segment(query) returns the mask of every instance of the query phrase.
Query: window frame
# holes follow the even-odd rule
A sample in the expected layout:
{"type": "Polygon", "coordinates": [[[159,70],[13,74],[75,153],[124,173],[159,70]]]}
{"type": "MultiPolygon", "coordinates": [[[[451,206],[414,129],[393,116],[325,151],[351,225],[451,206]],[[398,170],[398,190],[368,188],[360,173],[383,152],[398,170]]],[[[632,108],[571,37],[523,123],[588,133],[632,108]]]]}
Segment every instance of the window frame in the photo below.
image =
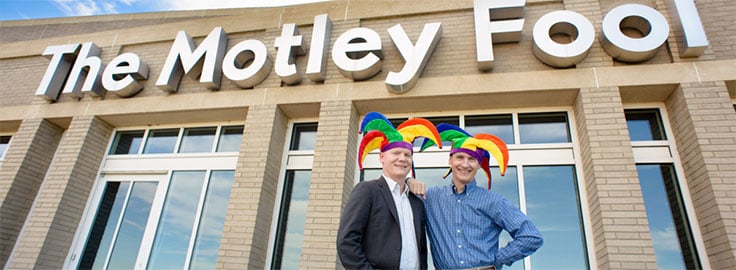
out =
{"type": "MultiPolygon", "coordinates": [[[[280,215],[282,202],[284,198],[284,186],[286,182],[287,171],[302,171],[307,170],[311,171],[313,168],[314,154],[314,150],[291,150],[292,140],[299,138],[294,134],[297,125],[304,124],[317,124],[317,132],[319,132],[319,118],[300,118],[298,119],[290,119],[287,124],[287,129],[285,133],[285,141],[283,147],[282,163],[280,168],[277,188],[273,208],[270,231],[268,241],[268,246],[264,269],[271,269],[274,259],[274,254],[280,215]]],[[[317,141],[319,134],[315,138],[317,141]]]]}
{"type": "Polygon", "coordinates": [[[628,110],[655,109],[659,110],[660,122],[667,140],[645,141],[631,141],[632,149],[634,156],[635,165],[664,164],[672,164],[677,178],[677,184],[682,196],[682,200],[688,220],[698,258],[703,269],[711,269],[702,236],[702,232],[698,221],[690,192],[687,184],[686,175],[684,171],[672,130],[669,114],[667,110],[666,104],[659,102],[653,103],[644,103],[624,104],[624,111],[628,110]]]}
{"type": "MultiPolygon", "coordinates": [[[[239,152],[222,152],[192,153],[174,153],[142,154],[150,130],[175,128],[179,129],[175,151],[181,143],[183,130],[187,128],[208,127],[217,126],[216,136],[211,149],[216,149],[222,127],[241,126],[242,122],[228,121],[224,122],[194,123],[181,125],[139,126],[116,128],[110,136],[99,172],[86,203],[81,220],[77,227],[72,243],[64,263],[65,267],[77,268],[88,239],[88,235],[98,210],[100,201],[107,182],[117,179],[123,181],[133,181],[137,179],[156,178],[158,183],[154,203],[151,210],[151,215],[155,216],[155,220],[149,219],[147,225],[136,265],[136,269],[147,264],[151,247],[142,246],[147,243],[151,246],[156,232],[155,227],[151,228],[150,224],[157,226],[160,217],[165,196],[174,171],[206,171],[204,181],[209,181],[213,171],[236,170],[239,152]],[[112,154],[111,151],[118,132],[133,131],[136,130],[144,130],[144,136],[137,154],[112,154]],[[141,255],[145,255],[145,262],[141,262],[141,255]],[[145,254],[145,249],[149,254],[145,254]]],[[[201,216],[202,205],[198,205],[197,219],[201,216]]]]}

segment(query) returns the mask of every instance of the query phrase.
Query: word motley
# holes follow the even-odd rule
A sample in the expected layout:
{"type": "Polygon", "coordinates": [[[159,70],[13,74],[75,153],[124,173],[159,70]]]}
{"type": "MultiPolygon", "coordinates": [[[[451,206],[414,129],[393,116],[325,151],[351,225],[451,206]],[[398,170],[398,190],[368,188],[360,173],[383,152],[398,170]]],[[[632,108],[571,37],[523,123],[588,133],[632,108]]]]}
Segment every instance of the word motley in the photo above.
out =
{"type": "MultiPolygon", "coordinates": [[[[192,37],[179,30],[155,84],[160,90],[172,93],[177,92],[182,77],[186,75],[209,89],[219,90],[223,74],[241,89],[251,88],[261,83],[273,70],[287,86],[298,84],[303,80],[295,64],[297,56],[306,55],[305,40],[294,23],[282,25],[281,35],[276,37],[273,45],[276,50],[275,58],[269,54],[267,46],[261,41],[252,39],[239,42],[226,51],[228,38],[222,27],[215,27],[196,47],[192,37]]],[[[35,94],[55,102],[61,94],[81,98],[88,93],[94,96],[104,96],[108,91],[122,97],[132,97],[144,89],[140,81],[148,79],[149,67],[134,53],[122,53],[105,65],[100,58],[101,49],[92,42],[49,46],[41,54],[51,60],[35,94]]],[[[610,10],[603,18],[599,40],[602,48],[614,59],[627,62],[640,62],[651,59],[670,34],[670,27],[663,15],[655,9],[639,4],[623,4],[610,10]],[[621,31],[627,28],[641,32],[642,38],[631,38],[621,31]]],[[[585,58],[596,37],[595,29],[589,19],[574,11],[562,10],[548,13],[538,19],[532,30],[533,53],[537,59],[550,66],[561,68],[573,66],[585,58]],[[566,35],[574,41],[560,44],[551,38],[556,35],[566,35]]],[[[493,44],[519,42],[523,28],[525,0],[474,0],[474,22],[477,66],[480,71],[492,70],[494,61],[493,44]]],[[[439,43],[442,33],[442,22],[426,23],[414,44],[399,23],[386,30],[391,40],[403,59],[404,65],[399,72],[389,71],[385,80],[387,90],[394,93],[404,93],[414,86],[439,43]]],[[[376,31],[368,28],[352,28],[340,34],[332,45],[330,57],[342,75],[356,81],[368,79],[382,71],[382,39],[376,31]]],[[[699,57],[709,44],[693,0],[666,0],[669,15],[673,18],[680,55],[684,57],[699,57]]],[[[315,16],[307,58],[306,77],[313,82],[325,81],[329,43],[332,32],[332,23],[327,14],[315,16]]]]}

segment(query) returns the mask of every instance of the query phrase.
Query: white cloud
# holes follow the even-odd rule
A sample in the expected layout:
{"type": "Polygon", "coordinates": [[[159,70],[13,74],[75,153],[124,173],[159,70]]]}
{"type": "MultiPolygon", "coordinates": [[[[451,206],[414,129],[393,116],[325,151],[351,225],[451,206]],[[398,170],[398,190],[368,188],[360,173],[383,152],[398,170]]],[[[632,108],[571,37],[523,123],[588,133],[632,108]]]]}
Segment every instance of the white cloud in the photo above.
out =
{"type": "Polygon", "coordinates": [[[283,6],[317,2],[330,1],[328,0],[210,0],[206,1],[198,0],[169,0],[153,1],[131,0],[50,0],[67,16],[86,16],[91,15],[114,14],[120,13],[118,7],[124,8],[138,6],[149,6],[147,11],[191,10],[232,8],[245,7],[264,7],[283,6]]]}
{"type": "MultiPolygon", "coordinates": [[[[297,4],[330,1],[328,0],[242,0],[238,1],[228,0],[211,0],[207,1],[195,0],[163,0],[159,3],[164,10],[188,10],[211,9],[246,7],[269,7],[280,6],[295,5],[297,4]]],[[[134,0],[126,0],[129,1],[136,1],[134,0]]]]}
{"type": "Polygon", "coordinates": [[[89,15],[110,14],[114,14],[118,13],[115,7],[116,6],[114,2],[106,1],[84,0],[52,0],[54,4],[58,6],[66,16],[85,16],[89,15]]]}

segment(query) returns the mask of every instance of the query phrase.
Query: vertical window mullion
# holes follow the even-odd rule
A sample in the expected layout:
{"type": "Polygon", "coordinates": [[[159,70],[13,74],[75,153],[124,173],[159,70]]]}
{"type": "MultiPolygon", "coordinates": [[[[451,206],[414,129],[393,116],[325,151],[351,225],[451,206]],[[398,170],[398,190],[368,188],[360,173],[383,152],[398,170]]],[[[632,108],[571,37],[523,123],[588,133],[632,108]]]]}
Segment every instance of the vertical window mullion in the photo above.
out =
{"type": "Polygon", "coordinates": [[[184,134],[184,128],[182,127],[183,128],[179,128],[179,130],[176,142],[174,146],[174,150],[173,153],[179,153],[183,138],[184,134]]]}
{"type": "Polygon", "coordinates": [[[190,265],[193,253],[194,244],[196,239],[201,219],[205,199],[209,185],[210,180],[211,170],[207,170],[204,176],[205,177],[203,182],[202,191],[200,194],[199,201],[196,212],[193,224],[192,233],[191,233],[184,266],[188,269],[190,265]]]}
{"type": "Polygon", "coordinates": [[[521,142],[520,130],[519,125],[518,113],[517,112],[513,112],[515,113],[512,113],[512,121],[514,141],[513,143],[516,144],[520,144],[521,142]]]}
{"type": "Polygon", "coordinates": [[[220,138],[220,136],[222,132],[224,127],[223,125],[219,125],[216,130],[214,137],[213,143],[211,148],[210,153],[212,153],[216,152],[216,150],[219,144],[220,138]]]}
{"type": "Polygon", "coordinates": [[[138,148],[137,154],[140,155],[142,154],[145,147],[148,142],[148,138],[150,134],[150,129],[146,129],[144,132],[144,136],[143,137],[140,145],[138,148]]]}

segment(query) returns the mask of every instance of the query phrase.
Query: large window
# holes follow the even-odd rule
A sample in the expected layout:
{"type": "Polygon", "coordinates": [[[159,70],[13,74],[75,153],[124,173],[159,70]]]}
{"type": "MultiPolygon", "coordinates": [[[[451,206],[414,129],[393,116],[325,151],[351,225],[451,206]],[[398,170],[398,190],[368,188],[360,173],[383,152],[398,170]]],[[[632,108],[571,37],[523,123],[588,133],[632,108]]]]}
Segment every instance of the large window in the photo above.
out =
{"type": "Polygon", "coordinates": [[[153,129],[133,129],[116,131],[112,137],[108,154],[103,161],[100,178],[98,179],[66,262],[66,268],[95,269],[214,269],[217,259],[237,161],[239,147],[242,140],[243,126],[212,125],[201,127],[168,127],[153,129]]]}
{"type": "MultiPolygon", "coordinates": [[[[501,176],[494,160],[491,161],[491,190],[500,194],[513,203],[529,216],[543,235],[545,242],[542,248],[528,258],[503,269],[519,270],[540,269],[589,269],[587,246],[582,203],[575,162],[570,119],[567,112],[526,112],[495,114],[478,114],[436,117],[424,117],[436,124],[435,119],[449,119],[457,122],[445,122],[460,126],[472,134],[485,133],[496,135],[506,142],[510,150],[510,162],[505,175],[501,176]]],[[[443,149],[431,148],[424,152],[419,152],[415,145],[414,163],[416,178],[431,187],[449,185],[451,181],[450,177],[443,179],[448,170],[449,144],[443,143],[443,149]]],[[[364,162],[364,169],[360,176],[361,181],[376,179],[381,175],[380,164],[377,159],[378,151],[373,151],[364,162]]],[[[479,186],[486,187],[489,179],[480,171],[476,176],[476,181],[479,186]]],[[[504,246],[512,239],[505,231],[500,238],[500,245],[504,246]]],[[[433,267],[430,253],[429,266],[433,267]]]]}
{"type": "Polygon", "coordinates": [[[660,110],[656,108],[647,108],[643,109],[625,109],[625,115],[634,153],[641,188],[651,236],[654,246],[658,269],[702,269],[697,250],[696,242],[688,216],[688,210],[684,200],[683,189],[678,180],[675,164],[676,159],[672,156],[673,150],[668,139],[660,110]]]}
{"type": "Polygon", "coordinates": [[[270,269],[298,269],[300,264],[304,237],[304,228],[306,217],[311,175],[311,169],[317,132],[317,123],[297,123],[292,126],[284,181],[280,184],[279,202],[276,208],[275,225],[275,232],[272,236],[272,249],[270,255],[270,269]]]}
{"type": "Polygon", "coordinates": [[[117,132],[114,138],[109,154],[114,155],[159,154],[189,153],[232,152],[238,152],[242,138],[243,130],[243,126],[212,126],[210,127],[172,128],[141,130],[130,130],[117,132]]]}

